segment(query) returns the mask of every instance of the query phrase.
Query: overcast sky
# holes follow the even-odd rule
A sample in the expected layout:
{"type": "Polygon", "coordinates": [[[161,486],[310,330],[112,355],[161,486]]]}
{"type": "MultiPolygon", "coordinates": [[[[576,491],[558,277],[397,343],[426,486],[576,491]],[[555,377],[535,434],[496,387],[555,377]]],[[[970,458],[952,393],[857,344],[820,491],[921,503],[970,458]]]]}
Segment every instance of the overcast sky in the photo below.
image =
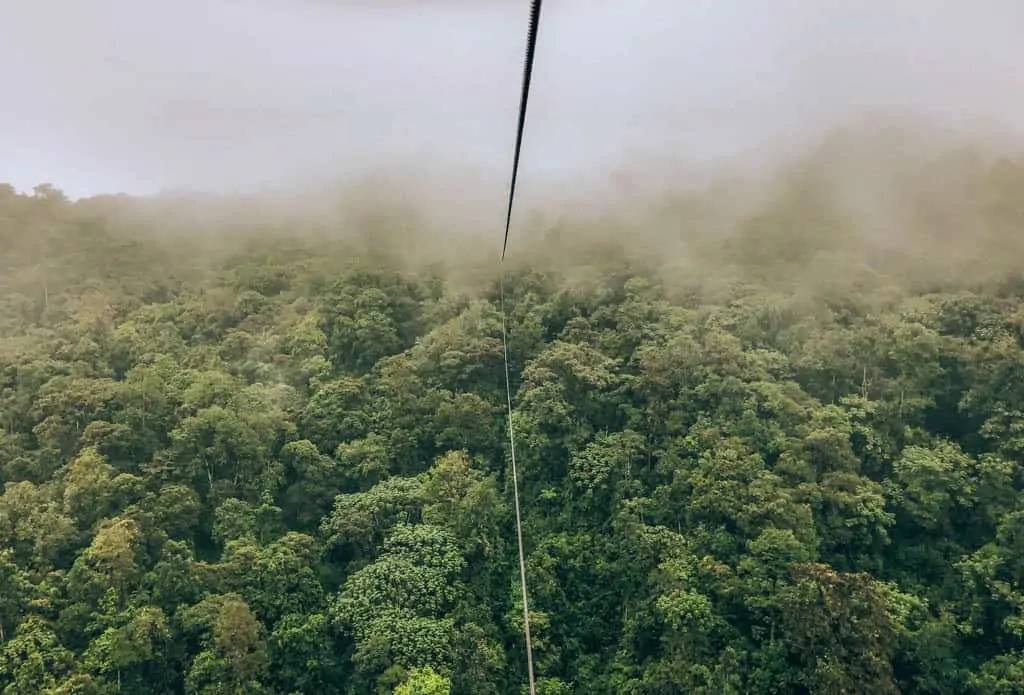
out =
{"type": "MultiPolygon", "coordinates": [[[[347,2],[340,0],[30,0],[0,0],[0,179],[24,189],[47,180],[75,196],[103,192],[145,193],[169,186],[221,190],[335,177],[399,161],[428,176],[452,166],[477,167],[488,176],[505,176],[511,153],[529,0],[347,2]]],[[[997,123],[1016,129],[1024,112],[1024,4],[1017,0],[616,0],[547,0],[544,9],[524,159],[523,179],[572,181],[655,156],[707,160],[813,133],[868,109],[912,109],[944,124],[997,123]]]]}

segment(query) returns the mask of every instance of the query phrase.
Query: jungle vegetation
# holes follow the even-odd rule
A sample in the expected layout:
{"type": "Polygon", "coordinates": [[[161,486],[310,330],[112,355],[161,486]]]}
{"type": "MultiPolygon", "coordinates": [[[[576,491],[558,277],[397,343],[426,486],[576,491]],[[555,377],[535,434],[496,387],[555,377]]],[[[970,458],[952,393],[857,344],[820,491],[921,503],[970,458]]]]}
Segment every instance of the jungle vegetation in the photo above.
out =
{"type": "MultiPolygon", "coordinates": [[[[538,690],[547,695],[986,694],[1024,693],[1024,163],[962,149],[894,157],[832,142],[754,192],[739,185],[647,201],[644,214],[537,219],[516,239],[506,278],[514,410],[538,690]]],[[[505,694],[522,692],[526,680],[509,472],[494,235],[427,258],[405,252],[410,219],[364,218],[342,224],[304,216],[211,213],[209,202],[110,195],[71,201],[54,185],[26,192],[0,186],[0,688],[3,695],[505,694]]]]}

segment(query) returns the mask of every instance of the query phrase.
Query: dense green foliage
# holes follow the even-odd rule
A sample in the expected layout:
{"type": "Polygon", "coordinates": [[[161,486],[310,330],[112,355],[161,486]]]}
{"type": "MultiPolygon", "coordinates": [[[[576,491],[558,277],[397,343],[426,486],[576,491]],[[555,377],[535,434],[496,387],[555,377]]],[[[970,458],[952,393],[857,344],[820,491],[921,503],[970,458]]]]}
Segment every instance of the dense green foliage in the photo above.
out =
{"type": "MultiPolygon", "coordinates": [[[[191,238],[151,236],[157,213],[141,220],[138,201],[99,199],[71,202],[45,186],[29,196],[0,188],[0,691],[3,695],[397,693],[518,694],[526,679],[504,421],[504,388],[495,285],[479,291],[452,283],[444,272],[358,254],[342,241],[264,233],[218,246],[191,238]]],[[[514,271],[508,282],[515,411],[539,693],[555,694],[1008,694],[1024,692],[1024,288],[1014,277],[898,276],[890,254],[853,253],[823,215],[807,214],[811,192],[762,207],[737,234],[701,251],[704,271],[683,277],[618,258],[575,269],[548,263],[514,271]]],[[[1008,164],[983,171],[989,196],[971,214],[991,239],[1012,237],[1024,219],[1024,173],[1008,164]]]]}

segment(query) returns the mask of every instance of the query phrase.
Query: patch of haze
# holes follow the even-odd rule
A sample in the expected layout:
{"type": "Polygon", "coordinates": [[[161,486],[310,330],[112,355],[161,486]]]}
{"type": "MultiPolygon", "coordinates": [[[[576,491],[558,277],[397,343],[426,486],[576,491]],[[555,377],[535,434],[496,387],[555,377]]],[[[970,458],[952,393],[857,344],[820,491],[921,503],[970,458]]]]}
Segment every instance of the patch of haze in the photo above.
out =
{"type": "MultiPolygon", "coordinates": [[[[329,234],[340,227],[359,230],[368,245],[389,243],[413,260],[460,257],[469,265],[493,261],[494,246],[469,244],[481,233],[498,244],[512,148],[528,3],[509,0],[359,3],[325,0],[182,0],[176,3],[34,1],[5,8],[0,26],[0,76],[7,96],[0,112],[0,176],[24,189],[48,180],[74,196],[111,192],[188,191],[192,212],[172,195],[158,212],[134,210],[132,219],[154,217],[143,227],[181,232],[255,226],[329,234]],[[198,200],[196,192],[245,194],[245,200],[198,200]]],[[[685,274],[720,251],[706,250],[749,233],[749,221],[790,191],[799,175],[824,186],[848,233],[894,259],[928,246],[915,195],[945,200],[947,254],[993,254],[970,241],[979,215],[965,195],[953,195],[966,176],[954,173],[924,192],[920,171],[932,159],[962,142],[983,143],[996,152],[1020,147],[1024,94],[1018,88],[1019,65],[1024,63],[1024,10],[1017,0],[893,0],[873,5],[795,0],[617,0],[556,0],[545,4],[511,252],[522,261],[579,253],[584,239],[595,252],[617,244],[634,257],[655,259],[685,274]],[[893,140],[864,134],[879,124],[901,123],[918,136],[909,150],[891,149],[893,140]],[[861,124],[854,134],[822,143],[824,135],[848,123],[861,124]]],[[[806,247],[817,243],[811,228],[791,237],[806,247]]]]}

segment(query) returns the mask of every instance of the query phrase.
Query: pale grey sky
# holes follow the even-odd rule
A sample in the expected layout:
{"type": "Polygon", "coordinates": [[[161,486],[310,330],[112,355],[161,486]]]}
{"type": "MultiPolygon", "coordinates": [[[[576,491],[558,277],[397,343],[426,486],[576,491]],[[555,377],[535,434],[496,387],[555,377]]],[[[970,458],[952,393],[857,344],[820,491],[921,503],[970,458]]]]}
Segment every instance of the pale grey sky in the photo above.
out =
{"type": "MultiPolygon", "coordinates": [[[[46,180],[75,195],[123,191],[141,194],[170,186],[219,190],[324,179],[400,164],[430,178],[452,167],[476,167],[501,196],[511,152],[529,0],[347,2],[339,0],[31,0],[0,0],[0,179],[24,189],[46,180]]],[[[1024,5],[1018,0],[686,0],[547,0],[544,10],[523,166],[524,194],[541,181],[571,183],[649,158],[712,159],[811,134],[870,109],[915,110],[943,124],[998,124],[1016,129],[1024,112],[1020,74],[1024,59],[1024,5]]]]}

